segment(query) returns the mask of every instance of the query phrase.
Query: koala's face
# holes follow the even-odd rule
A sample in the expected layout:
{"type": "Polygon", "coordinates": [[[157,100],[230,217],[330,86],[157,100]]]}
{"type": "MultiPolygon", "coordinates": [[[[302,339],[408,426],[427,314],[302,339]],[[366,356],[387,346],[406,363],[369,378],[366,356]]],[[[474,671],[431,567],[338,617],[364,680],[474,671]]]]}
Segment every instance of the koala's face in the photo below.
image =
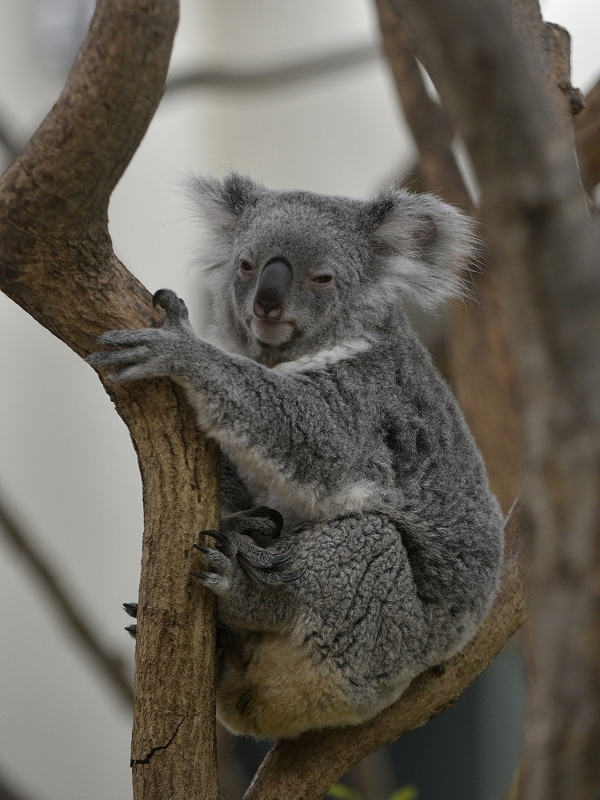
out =
{"type": "Polygon", "coordinates": [[[207,233],[202,260],[207,267],[215,305],[217,333],[227,346],[271,365],[369,335],[384,323],[387,314],[407,296],[429,308],[460,292],[462,284],[456,273],[467,264],[474,250],[471,223],[457,210],[428,195],[415,196],[400,190],[386,190],[373,200],[363,201],[299,191],[272,191],[235,172],[220,180],[197,178],[193,188],[207,233]]]}
{"type": "Polygon", "coordinates": [[[242,324],[250,339],[260,344],[279,348],[288,343],[308,343],[313,339],[323,340],[324,332],[335,327],[342,310],[348,313],[351,294],[359,287],[361,276],[361,256],[355,231],[344,229],[343,221],[324,209],[318,210],[296,198],[291,202],[281,198],[274,204],[270,198],[258,203],[245,218],[241,219],[236,233],[234,251],[230,269],[232,311],[238,323],[242,324]]]}

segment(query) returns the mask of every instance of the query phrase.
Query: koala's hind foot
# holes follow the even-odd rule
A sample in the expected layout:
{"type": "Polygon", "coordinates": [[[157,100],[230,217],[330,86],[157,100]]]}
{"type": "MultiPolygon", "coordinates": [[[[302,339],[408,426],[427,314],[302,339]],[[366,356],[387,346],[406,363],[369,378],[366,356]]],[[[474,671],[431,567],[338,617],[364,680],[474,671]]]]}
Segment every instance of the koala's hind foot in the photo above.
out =
{"type": "MultiPolygon", "coordinates": [[[[126,612],[130,617],[137,618],[138,604],[137,602],[132,602],[128,603],[123,603],[123,607],[126,612]]],[[[124,628],[135,640],[137,632],[137,624],[132,624],[124,628]]]]}
{"type": "Polygon", "coordinates": [[[204,585],[218,595],[225,595],[240,582],[246,583],[249,578],[252,582],[272,586],[290,583],[301,577],[305,571],[305,567],[290,569],[294,556],[293,552],[260,545],[255,541],[267,542],[279,536],[280,524],[280,515],[272,510],[261,507],[258,515],[252,516],[252,512],[243,512],[231,516],[222,531],[204,531],[205,535],[211,536],[217,539],[218,544],[215,549],[195,543],[194,547],[201,550],[211,570],[191,573],[201,580],[204,585]]]}

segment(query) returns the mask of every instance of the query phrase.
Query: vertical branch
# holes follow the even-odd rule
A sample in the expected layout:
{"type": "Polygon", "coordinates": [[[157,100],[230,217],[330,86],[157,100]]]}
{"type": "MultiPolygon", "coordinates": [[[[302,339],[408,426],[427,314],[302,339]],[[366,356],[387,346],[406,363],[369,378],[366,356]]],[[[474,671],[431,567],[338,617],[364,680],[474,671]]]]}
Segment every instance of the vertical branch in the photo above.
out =
{"type": "Polygon", "coordinates": [[[595,797],[600,791],[600,610],[598,599],[600,549],[600,236],[589,217],[572,146],[531,56],[515,33],[507,5],[501,0],[401,0],[412,31],[426,51],[428,68],[470,151],[482,189],[482,202],[498,264],[523,390],[527,477],[525,498],[535,525],[532,590],[531,651],[535,676],[524,787],[527,800],[580,799],[595,797]]]}
{"type": "MultiPolygon", "coordinates": [[[[178,16],[178,0],[99,0],[89,32],[58,101],[23,152],[8,169],[0,183],[0,287],[35,318],[82,356],[96,349],[95,336],[108,329],[145,327],[158,322],[148,293],[114,256],[107,226],[107,208],[110,195],[141,140],[162,95],[178,16]]],[[[215,753],[214,672],[214,601],[204,590],[190,583],[189,569],[199,569],[199,557],[190,549],[200,530],[215,527],[219,520],[218,455],[215,447],[198,434],[193,414],[180,390],[168,380],[153,380],[127,386],[105,385],[129,429],[138,457],[143,482],[145,527],[143,543],[136,664],[132,756],[135,799],[164,798],[171,800],[214,800],[218,794],[215,753]]]]}

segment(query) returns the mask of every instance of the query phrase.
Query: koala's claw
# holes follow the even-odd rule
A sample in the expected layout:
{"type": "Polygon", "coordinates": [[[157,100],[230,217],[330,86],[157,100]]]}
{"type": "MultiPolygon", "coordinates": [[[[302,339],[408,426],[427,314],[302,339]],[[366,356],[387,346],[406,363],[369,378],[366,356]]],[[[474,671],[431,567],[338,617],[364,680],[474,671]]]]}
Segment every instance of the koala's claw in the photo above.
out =
{"type": "Polygon", "coordinates": [[[134,618],[137,618],[138,606],[138,602],[133,602],[127,603],[128,602],[121,604],[128,615],[134,618]]]}
{"type": "MultiPolygon", "coordinates": [[[[210,530],[205,530],[201,531],[201,534],[214,538],[221,543],[226,543],[227,539],[225,535],[220,532],[216,530],[208,529],[210,530]]],[[[193,546],[200,549],[200,545],[194,544],[193,546]]]]}
{"type": "MultiPolygon", "coordinates": [[[[236,567],[251,579],[261,583],[275,586],[290,583],[301,577],[307,569],[303,567],[292,571],[286,571],[287,564],[292,560],[294,555],[292,551],[279,552],[271,547],[262,547],[256,544],[246,535],[238,533],[219,533],[220,548],[207,547],[195,542],[193,546],[203,554],[210,571],[191,572],[191,574],[199,578],[206,587],[218,594],[224,594],[236,580],[236,567]]],[[[214,536],[214,531],[204,532],[214,536]]]]}
{"type": "Polygon", "coordinates": [[[131,637],[135,639],[137,634],[137,624],[132,624],[130,625],[125,627],[124,629],[129,633],[131,637]]]}
{"type": "Polygon", "coordinates": [[[225,577],[214,572],[198,571],[192,571],[190,574],[195,577],[199,578],[205,587],[218,595],[225,594],[229,587],[229,580],[225,577]]]}
{"type": "Polygon", "coordinates": [[[168,289],[161,289],[154,293],[152,300],[153,306],[162,308],[165,312],[166,316],[165,322],[169,325],[179,325],[183,322],[189,322],[189,313],[185,302],[176,295],[176,293],[168,289]]]}
{"type": "Polygon", "coordinates": [[[284,583],[289,583],[298,580],[307,570],[306,566],[304,566],[293,572],[289,573],[282,573],[280,580],[284,583]]]}
{"type": "Polygon", "coordinates": [[[206,560],[210,566],[218,570],[225,572],[229,564],[229,559],[224,553],[219,550],[202,546],[198,544],[193,544],[194,547],[204,554],[206,560]]]}

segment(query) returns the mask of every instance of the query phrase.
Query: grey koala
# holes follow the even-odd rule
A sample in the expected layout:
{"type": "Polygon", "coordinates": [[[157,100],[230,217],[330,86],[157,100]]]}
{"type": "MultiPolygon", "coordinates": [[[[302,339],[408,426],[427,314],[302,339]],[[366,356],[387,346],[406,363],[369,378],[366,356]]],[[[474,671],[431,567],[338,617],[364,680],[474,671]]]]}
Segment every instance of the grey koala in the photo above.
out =
{"type": "Polygon", "coordinates": [[[197,178],[193,190],[207,229],[207,247],[202,257],[210,280],[217,319],[211,342],[195,336],[184,303],[166,289],[154,296],[166,314],[161,328],[104,333],[99,342],[111,348],[87,359],[96,367],[114,367],[113,382],[168,376],[185,387],[202,430],[222,445],[224,519],[214,548],[200,547],[208,565],[198,578],[217,595],[223,633],[219,647],[217,697],[219,717],[232,731],[262,737],[292,737],[307,729],[363,722],[397,699],[416,675],[456,654],[477,632],[495,596],[502,557],[502,514],[489,488],[482,460],[452,395],[407,322],[401,300],[407,296],[430,308],[461,290],[458,272],[472,257],[473,239],[469,221],[458,211],[431,196],[388,190],[369,202],[297,191],[272,191],[234,172],[221,181],[197,178]]]}

